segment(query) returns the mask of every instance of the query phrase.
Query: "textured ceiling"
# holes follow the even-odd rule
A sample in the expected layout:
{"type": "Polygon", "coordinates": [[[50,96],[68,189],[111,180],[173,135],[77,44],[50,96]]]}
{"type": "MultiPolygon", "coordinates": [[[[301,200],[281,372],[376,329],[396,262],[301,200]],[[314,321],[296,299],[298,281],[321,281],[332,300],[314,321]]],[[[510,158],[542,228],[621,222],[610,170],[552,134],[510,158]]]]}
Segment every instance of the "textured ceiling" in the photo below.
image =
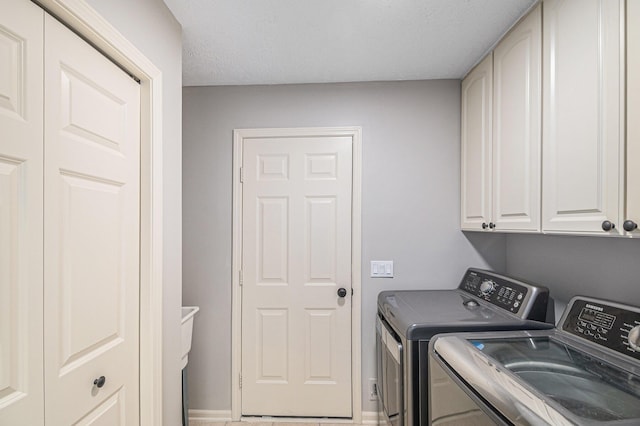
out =
{"type": "Polygon", "coordinates": [[[461,78],[523,13],[531,7],[535,0],[164,0],[183,27],[183,82],[184,86],[270,84],[407,80],[461,78]]]}

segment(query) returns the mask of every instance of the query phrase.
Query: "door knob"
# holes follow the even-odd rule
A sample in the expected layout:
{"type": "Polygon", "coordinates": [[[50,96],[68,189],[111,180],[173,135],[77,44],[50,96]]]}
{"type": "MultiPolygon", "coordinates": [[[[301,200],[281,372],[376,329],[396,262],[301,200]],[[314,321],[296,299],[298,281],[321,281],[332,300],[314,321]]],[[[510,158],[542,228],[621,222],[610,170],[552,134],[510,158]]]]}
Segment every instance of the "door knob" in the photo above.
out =
{"type": "Polygon", "coordinates": [[[106,381],[105,375],[100,377],[94,380],[93,384],[98,388],[102,388],[104,385],[106,381]]]}
{"type": "Polygon", "coordinates": [[[482,225],[482,229],[486,229],[489,225],[485,222],[483,222],[482,225]]]}
{"type": "Polygon", "coordinates": [[[615,224],[607,220],[606,220],[602,222],[602,229],[605,231],[609,231],[615,228],[615,224]]]}
{"type": "Polygon", "coordinates": [[[625,222],[624,220],[623,226],[624,230],[630,232],[635,230],[638,226],[634,221],[630,220],[626,220],[625,222]]]}
{"type": "Polygon", "coordinates": [[[339,288],[337,291],[337,295],[342,298],[344,298],[347,294],[347,290],[344,288],[339,288]]]}

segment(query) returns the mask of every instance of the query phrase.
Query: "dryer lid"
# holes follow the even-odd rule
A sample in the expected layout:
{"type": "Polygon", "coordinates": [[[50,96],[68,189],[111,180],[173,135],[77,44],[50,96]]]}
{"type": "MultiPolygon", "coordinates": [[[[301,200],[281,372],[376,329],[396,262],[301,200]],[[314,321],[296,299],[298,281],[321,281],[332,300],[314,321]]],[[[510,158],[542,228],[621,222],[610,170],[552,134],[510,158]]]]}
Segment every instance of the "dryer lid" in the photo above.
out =
{"type": "Polygon", "coordinates": [[[389,291],[381,292],[378,297],[378,310],[386,320],[398,334],[409,340],[427,340],[436,334],[447,332],[476,331],[516,330],[525,329],[546,329],[551,328],[553,324],[523,320],[511,314],[506,311],[474,298],[458,290],[406,290],[402,291],[389,291]]]}

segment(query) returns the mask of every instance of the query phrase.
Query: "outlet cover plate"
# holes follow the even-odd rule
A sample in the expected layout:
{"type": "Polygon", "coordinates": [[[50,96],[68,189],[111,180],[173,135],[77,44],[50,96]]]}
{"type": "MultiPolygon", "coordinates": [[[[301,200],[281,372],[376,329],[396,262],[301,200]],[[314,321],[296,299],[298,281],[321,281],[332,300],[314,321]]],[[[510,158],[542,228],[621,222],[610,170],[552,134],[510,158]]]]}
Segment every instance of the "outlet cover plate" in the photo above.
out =
{"type": "Polygon", "coordinates": [[[377,398],[377,380],[374,378],[369,378],[369,400],[374,402],[377,398]]]}

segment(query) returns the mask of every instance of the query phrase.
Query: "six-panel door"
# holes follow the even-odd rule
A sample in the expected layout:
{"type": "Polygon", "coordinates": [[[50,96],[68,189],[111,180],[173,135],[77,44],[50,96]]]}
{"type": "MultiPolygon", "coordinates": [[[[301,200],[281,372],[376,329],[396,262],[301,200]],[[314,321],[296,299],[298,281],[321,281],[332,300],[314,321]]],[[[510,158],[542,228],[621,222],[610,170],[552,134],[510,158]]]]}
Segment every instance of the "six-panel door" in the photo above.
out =
{"type": "Polygon", "coordinates": [[[244,140],[242,173],[243,177],[242,330],[242,415],[351,417],[351,245],[352,137],[328,137],[248,138],[244,140]],[[342,298],[338,293],[339,288],[344,288],[346,293],[342,298]]]}
{"type": "Polygon", "coordinates": [[[42,232],[43,227],[42,188],[43,171],[42,122],[43,79],[42,75],[43,11],[29,1],[0,0],[0,112],[0,425],[41,425],[44,417],[43,397],[42,298],[43,274],[42,270],[43,254],[42,232]]]}
{"type": "Polygon", "coordinates": [[[45,20],[45,70],[44,255],[44,324],[46,419],[52,425],[87,424],[134,425],[139,423],[139,214],[140,136],[139,85],[119,68],[48,14],[45,20]],[[101,387],[101,377],[106,379],[101,387]]]}

